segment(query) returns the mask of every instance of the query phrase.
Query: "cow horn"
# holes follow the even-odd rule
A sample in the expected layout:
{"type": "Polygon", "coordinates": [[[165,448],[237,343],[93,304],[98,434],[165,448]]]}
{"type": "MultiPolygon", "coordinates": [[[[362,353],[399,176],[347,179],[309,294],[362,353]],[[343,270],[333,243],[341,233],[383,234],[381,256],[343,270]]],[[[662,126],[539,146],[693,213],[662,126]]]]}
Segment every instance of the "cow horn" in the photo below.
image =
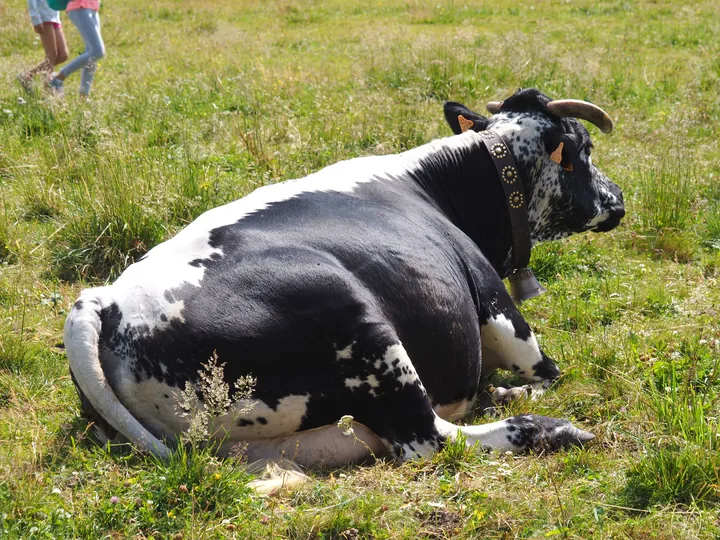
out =
{"type": "Polygon", "coordinates": [[[547,109],[554,115],[560,117],[572,117],[582,119],[592,123],[596,126],[604,133],[610,133],[613,128],[613,124],[612,120],[604,110],[593,104],[582,100],[566,99],[550,101],[547,105],[547,109]]]}
{"type": "Polygon", "coordinates": [[[487,103],[486,107],[488,111],[492,114],[496,114],[500,112],[503,102],[494,101],[490,101],[492,102],[487,103]]]}

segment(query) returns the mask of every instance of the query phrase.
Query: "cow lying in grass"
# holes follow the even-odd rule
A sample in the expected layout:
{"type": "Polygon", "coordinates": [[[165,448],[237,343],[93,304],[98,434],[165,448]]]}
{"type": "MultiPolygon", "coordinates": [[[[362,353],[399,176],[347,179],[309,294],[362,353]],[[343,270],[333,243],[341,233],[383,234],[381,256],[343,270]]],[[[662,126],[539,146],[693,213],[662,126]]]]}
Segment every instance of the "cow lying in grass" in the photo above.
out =
{"type": "Polygon", "coordinates": [[[570,100],[553,101],[536,90],[525,90],[487,108],[493,113],[488,119],[456,103],[445,104],[446,117],[457,134],[399,154],[358,158],[338,163],[304,178],[263,187],[240,200],[209,211],[126,269],[113,285],[84,290],[66,320],[65,341],[71,371],[86,414],[103,440],[123,438],[160,457],[168,455],[168,444],[187,428],[187,419],[178,413],[177,396],[187,383],[197,384],[199,367],[216,351],[229,382],[251,374],[257,381],[251,408],[240,402],[214,424],[222,453],[243,442],[250,460],[285,455],[305,465],[338,465],[382,453],[401,460],[428,457],[462,434],[469,445],[504,451],[563,447],[588,441],[594,436],[562,420],[526,414],[482,425],[459,426],[449,422],[472,410],[486,375],[496,367],[512,371],[527,382],[546,386],[560,373],[552,360],[542,352],[532,331],[511,300],[501,280],[512,271],[513,232],[501,182],[481,137],[492,132],[500,137],[517,166],[515,201],[524,203],[531,242],[561,238],[583,230],[606,231],[616,227],[625,213],[620,189],[592,164],[590,134],[575,118],[587,119],[608,133],[613,127],[608,115],[592,104],[570,100]],[[356,437],[344,437],[336,422],[349,414],[356,437]]]}

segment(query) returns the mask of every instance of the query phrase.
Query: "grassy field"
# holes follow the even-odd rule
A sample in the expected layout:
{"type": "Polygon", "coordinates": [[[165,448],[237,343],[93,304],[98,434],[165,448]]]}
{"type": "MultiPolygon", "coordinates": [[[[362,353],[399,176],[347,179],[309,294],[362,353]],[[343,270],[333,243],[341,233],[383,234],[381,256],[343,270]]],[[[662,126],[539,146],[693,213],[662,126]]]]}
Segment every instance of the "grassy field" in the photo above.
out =
{"type": "MultiPolygon", "coordinates": [[[[107,49],[89,102],[77,97],[78,76],[68,79],[64,103],[20,93],[13,76],[42,57],[22,0],[4,0],[0,6],[0,273],[0,538],[447,538],[720,538],[720,144],[720,20],[717,1],[521,0],[458,2],[447,0],[187,1],[175,0],[107,2],[101,14],[107,49]],[[442,102],[449,98],[483,111],[485,102],[504,98],[519,87],[537,87],[553,97],[589,99],[611,112],[617,131],[607,137],[591,126],[595,162],[624,190],[628,216],[616,231],[537,246],[532,264],[549,293],[522,306],[544,347],[563,369],[563,379],[538,402],[515,404],[507,414],[530,411],[570,419],[599,437],[589,448],[539,456],[476,455],[452,446],[430,462],[390,463],[315,473],[313,481],[298,490],[270,498],[254,496],[245,485],[249,478],[237,462],[216,460],[208,451],[178,452],[165,464],[128,451],[111,452],[92,443],[81,416],[62,347],[62,327],[67,310],[83,287],[114,279],[128,263],[206,210],[272,182],[301,176],[344,158],[400,151],[450,133],[442,117],[442,102]]],[[[83,47],[69,21],[66,28],[73,56],[83,47]]]]}

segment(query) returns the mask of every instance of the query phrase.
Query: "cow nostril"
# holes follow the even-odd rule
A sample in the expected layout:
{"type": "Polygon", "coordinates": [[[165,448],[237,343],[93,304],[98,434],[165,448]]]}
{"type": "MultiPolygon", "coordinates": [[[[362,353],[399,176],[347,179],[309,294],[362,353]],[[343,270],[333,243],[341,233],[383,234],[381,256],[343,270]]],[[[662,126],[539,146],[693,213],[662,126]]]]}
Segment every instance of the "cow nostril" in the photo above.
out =
{"type": "Polygon", "coordinates": [[[613,210],[613,214],[618,217],[617,218],[621,219],[625,216],[626,212],[624,206],[621,206],[614,209],[613,210]]]}

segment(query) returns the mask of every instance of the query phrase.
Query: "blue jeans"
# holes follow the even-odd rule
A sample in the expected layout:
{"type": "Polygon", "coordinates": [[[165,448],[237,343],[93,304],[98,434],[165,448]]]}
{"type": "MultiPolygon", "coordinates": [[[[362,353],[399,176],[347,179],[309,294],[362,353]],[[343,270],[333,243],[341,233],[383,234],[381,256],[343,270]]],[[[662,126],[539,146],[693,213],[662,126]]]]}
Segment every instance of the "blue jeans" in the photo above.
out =
{"type": "Polygon", "coordinates": [[[105,55],[105,49],[100,30],[100,19],[97,11],[85,8],[67,11],[68,17],[80,33],[85,45],[85,52],[77,57],[59,71],[65,77],[82,68],[83,69],[81,78],[80,93],[84,95],[89,94],[97,65],[97,61],[105,55]]]}

